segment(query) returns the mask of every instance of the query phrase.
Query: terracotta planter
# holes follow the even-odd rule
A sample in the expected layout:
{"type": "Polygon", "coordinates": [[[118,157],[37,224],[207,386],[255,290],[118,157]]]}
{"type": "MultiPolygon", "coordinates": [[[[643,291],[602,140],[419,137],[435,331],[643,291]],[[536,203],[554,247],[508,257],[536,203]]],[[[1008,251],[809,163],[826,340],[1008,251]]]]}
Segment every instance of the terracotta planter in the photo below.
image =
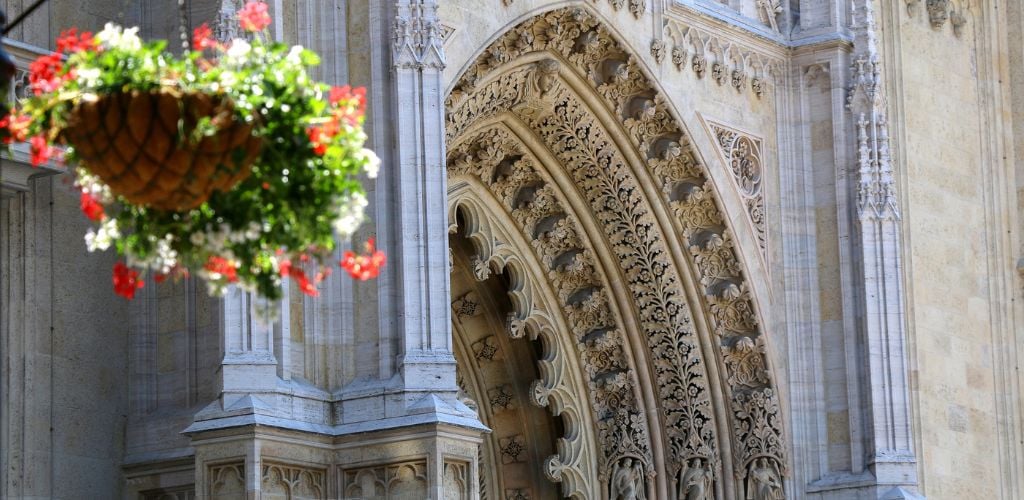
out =
{"type": "Polygon", "coordinates": [[[147,205],[155,209],[177,211],[192,209],[202,204],[216,190],[227,191],[248,176],[260,149],[261,141],[252,135],[252,126],[236,121],[229,100],[204,94],[179,94],[168,91],[150,93],[136,92],[104,95],[93,101],[82,101],[72,112],[62,136],[63,140],[74,147],[78,156],[88,169],[103,180],[114,193],[135,204],[147,205]],[[188,140],[197,123],[204,117],[210,117],[218,132],[196,142],[188,140]]]}

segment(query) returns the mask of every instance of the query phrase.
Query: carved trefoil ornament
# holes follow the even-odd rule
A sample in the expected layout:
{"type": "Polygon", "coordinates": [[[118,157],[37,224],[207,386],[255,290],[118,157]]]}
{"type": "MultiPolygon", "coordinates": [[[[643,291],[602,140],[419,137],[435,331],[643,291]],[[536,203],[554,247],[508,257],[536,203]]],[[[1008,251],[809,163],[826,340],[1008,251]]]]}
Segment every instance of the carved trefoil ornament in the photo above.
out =
{"type": "Polygon", "coordinates": [[[767,230],[765,216],[765,202],[763,188],[763,141],[758,137],[710,120],[706,121],[721,155],[728,167],[737,188],[745,203],[750,223],[756,237],[762,257],[767,258],[767,230]]]}

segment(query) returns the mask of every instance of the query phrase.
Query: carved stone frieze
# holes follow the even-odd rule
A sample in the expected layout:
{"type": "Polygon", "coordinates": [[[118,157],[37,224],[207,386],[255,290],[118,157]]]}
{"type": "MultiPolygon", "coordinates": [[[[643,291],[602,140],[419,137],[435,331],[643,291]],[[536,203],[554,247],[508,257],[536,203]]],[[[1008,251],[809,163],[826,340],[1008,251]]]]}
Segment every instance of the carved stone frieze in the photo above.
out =
{"type": "Polygon", "coordinates": [[[427,492],[427,461],[410,461],[400,463],[353,469],[343,469],[342,474],[342,486],[343,496],[349,498],[425,498],[429,496],[427,492]]]}
{"type": "Polygon", "coordinates": [[[757,238],[762,256],[766,256],[767,248],[766,222],[764,218],[764,196],[762,187],[763,165],[762,143],[761,139],[708,120],[708,125],[719,148],[719,152],[729,168],[736,186],[744,200],[751,225],[757,238]]]}
{"type": "Polygon", "coordinates": [[[473,316],[477,314],[479,305],[479,299],[474,291],[470,291],[452,301],[452,310],[456,317],[460,319],[464,317],[473,316]]]}
{"type": "MultiPolygon", "coordinates": [[[[515,135],[499,127],[464,138],[462,132],[478,121],[502,116],[520,102],[530,77],[530,67],[510,65],[498,75],[489,73],[525,54],[547,50],[570,63],[562,71],[576,71],[622,120],[622,126],[661,189],[663,200],[671,209],[682,237],[690,251],[698,281],[704,285],[707,310],[718,339],[717,349],[737,347],[740,336],[756,342],[763,334],[712,184],[691,150],[691,143],[669,111],[668,105],[644,76],[635,59],[584,9],[566,8],[539,15],[499,38],[456,86],[448,101],[449,175],[457,175],[471,164],[479,164],[472,173],[488,184],[497,178],[506,184],[494,183],[495,195],[509,204],[521,224],[543,229],[528,236],[541,250],[550,246],[537,238],[573,216],[549,215],[547,225],[537,223],[529,203],[544,184],[539,175],[518,174],[516,169],[533,161],[525,149],[514,147],[497,158],[489,152],[499,144],[516,141],[515,135]],[[519,43],[524,32],[531,33],[528,44],[519,43]]],[[[651,350],[669,445],[669,459],[677,471],[699,457],[716,479],[720,466],[711,400],[696,335],[680,280],[645,196],[633,178],[631,168],[603,126],[566,85],[554,85],[552,113],[519,117],[554,155],[586,199],[620,263],[651,350]]],[[[593,398],[604,456],[603,479],[610,482],[613,468],[631,454],[642,458],[645,474],[651,471],[646,431],[642,416],[623,413],[605,414],[601,399],[620,392],[635,376],[608,375],[592,382],[593,398]],[[639,454],[621,449],[623,443],[641,447],[639,454]]],[[[570,303],[565,305],[566,318],[580,340],[583,365],[597,370],[598,362],[615,363],[614,358],[600,354],[604,347],[600,338],[586,338],[588,328],[605,323],[604,334],[621,343],[613,318],[608,318],[605,293],[599,288],[569,292],[570,303]]],[[[757,441],[767,435],[782,436],[781,417],[748,422],[751,409],[729,403],[735,456],[769,456],[781,475],[786,473],[785,448],[757,441]]],[[[725,363],[724,356],[717,361],[726,373],[730,401],[747,401],[752,393],[778,407],[767,369],[752,377],[735,371],[768,366],[762,351],[748,354],[744,363],[725,363]]],[[[758,78],[770,78],[769,64],[746,63],[758,78]]],[[[735,477],[748,477],[750,461],[735,459],[735,477]]],[[[762,203],[749,208],[763,222],[762,203]]],[[[702,47],[692,61],[706,61],[702,47]]],[[[716,53],[715,62],[722,64],[724,55],[716,53]]],[[[563,282],[581,283],[577,277],[563,282]]]]}
{"type": "Polygon", "coordinates": [[[261,472],[261,488],[264,495],[276,498],[303,499],[326,499],[326,472],[321,469],[316,469],[271,463],[264,463],[261,472]]]}
{"type": "MultiPolygon", "coordinates": [[[[775,85],[775,80],[783,64],[783,59],[777,55],[744,45],[736,41],[728,41],[713,33],[674,18],[664,18],[665,44],[671,46],[672,61],[677,70],[683,71],[689,66],[698,78],[702,78],[709,68],[715,82],[721,84],[728,82],[738,91],[743,92],[749,87],[759,99],[765,94],[770,86],[775,85]],[[690,64],[686,64],[687,54],[692,54],[690,64]]],[[[778,31],[777,16],[781,9],[779,0],[758,0],[760,9],[768,25],[778,31]]]]}

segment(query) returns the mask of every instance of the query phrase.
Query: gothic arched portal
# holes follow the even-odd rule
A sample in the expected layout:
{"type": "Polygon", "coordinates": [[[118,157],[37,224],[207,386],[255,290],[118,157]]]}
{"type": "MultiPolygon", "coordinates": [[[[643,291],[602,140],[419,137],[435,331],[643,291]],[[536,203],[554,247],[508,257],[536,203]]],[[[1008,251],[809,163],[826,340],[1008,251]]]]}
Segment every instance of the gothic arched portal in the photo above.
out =
{"type": "MultiPolygon", "coordinates": [[[[704,166],[665,99],[643,73],[635,58],[584,8],[563,8],[532,17],[496,39],[463,74],[447,99],[449,216],[457,275],[485,281],[495,274],[504,276],[470,296],[453,294],[461,371],[476,389],[467,389],[479,402],[503,384],[521,391],[531,381],[526,399],[559,418],[540,424],[530,454],[551,446],[551,457],[533,465],[559,484],[563,495],[575,498],[783,498],[782,477],[787,474],[782,416],[750,287],[746,283],[730,231],[704,166]],[[535,349],[516,348],[535,365],[502,378],[489,373],[477,354],[484,336],[496,333],[468,327],[458,312],[468,298],[499,305],[494,289],[508,295],[502,346],[536,340],[535,349]]],[[[510,443],[509,428],[492,425],[491,443],[510,443]]],[[[492,481],[498,483],[503,465],[500,456],[490,462],[492,481]]]]}

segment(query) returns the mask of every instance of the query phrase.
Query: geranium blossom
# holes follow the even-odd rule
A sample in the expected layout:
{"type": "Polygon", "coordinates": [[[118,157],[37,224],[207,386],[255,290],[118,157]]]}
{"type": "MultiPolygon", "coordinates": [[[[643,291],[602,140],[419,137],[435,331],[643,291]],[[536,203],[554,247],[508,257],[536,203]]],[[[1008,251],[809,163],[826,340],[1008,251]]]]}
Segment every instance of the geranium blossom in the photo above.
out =
{"type": "Polygon", "coordinates": [[[386,261],[386,256],[381,250],[375,250],[374,239],[370,238],[365,245],[366,249],[366,254],[358,255],[351,251],[346,251],[339,263],[340,267],[347,271],[353,278],[364,281],[378,276],[386,261]]]}
{"type": "Polygon", "coordinates": [[[30,140],[30,161],[33,166],[37,166],[45,164],[50,158],[52,150],[44,136],[40,135],[35,135],[30,140]]]}
{"type": "Polygon", "coordinates": [[[71,28],[62,32],[56,41],[56,48],[58,52],[65,53],[73,53],[94,48],[96,44],[96,40],[91,32],[84,32],[79,35],[76,28],[71,28]]]}
{"type": "Polygon", "coordinates": [[[87,190],[82,190],[80,200],[80,207],[82,211],[90,220],[97,221],[102,220],[105,215],[104,208],[94,196],[87,190]]]}
{"type": "Polygon", "coordinates": [[[237,266],[227,259],[217,256],[210,256],[204,268],[209,272],[209,279],[215,280],[219,280],[223,279],[231,283],[237,282],[237,266]]]}
{"type": "Polygon", "coordinates": [[[259,32],[266,28],[271,22],[271,18],[268,12],[268,7],[265,3],[252,1],[247,3],[238,13],[241,29],[251,32],[259,32]]]}
{"type": "Polygon", "coordinates": [[[125,265],[124,263],[119,262],[114,265],[113,274],[113,282],[115,293],[129,299],[133,299],[137,289],[141,289],[144,285],[144,281],[138,279],[139,273],[135,270],[125,265]]]}
{"type": "Polygon", "coordinates": [[[192,47],[196,50],[204,50],[209,48],[213,48],[216,46],[216,42],[213,38],[213,34],[211,29],[206,22],[194,29],[193,34],[192,47]]]}
{"type": "Polygon", "coordinates": [[[29,69],[29,81],[32,91],[37,95],[52,92],[61,86],[63,79],[60,74],[63,67],[63,63],[62,56],[58,53],[49,54],[41,56],[31,63],[29,69]]]}

